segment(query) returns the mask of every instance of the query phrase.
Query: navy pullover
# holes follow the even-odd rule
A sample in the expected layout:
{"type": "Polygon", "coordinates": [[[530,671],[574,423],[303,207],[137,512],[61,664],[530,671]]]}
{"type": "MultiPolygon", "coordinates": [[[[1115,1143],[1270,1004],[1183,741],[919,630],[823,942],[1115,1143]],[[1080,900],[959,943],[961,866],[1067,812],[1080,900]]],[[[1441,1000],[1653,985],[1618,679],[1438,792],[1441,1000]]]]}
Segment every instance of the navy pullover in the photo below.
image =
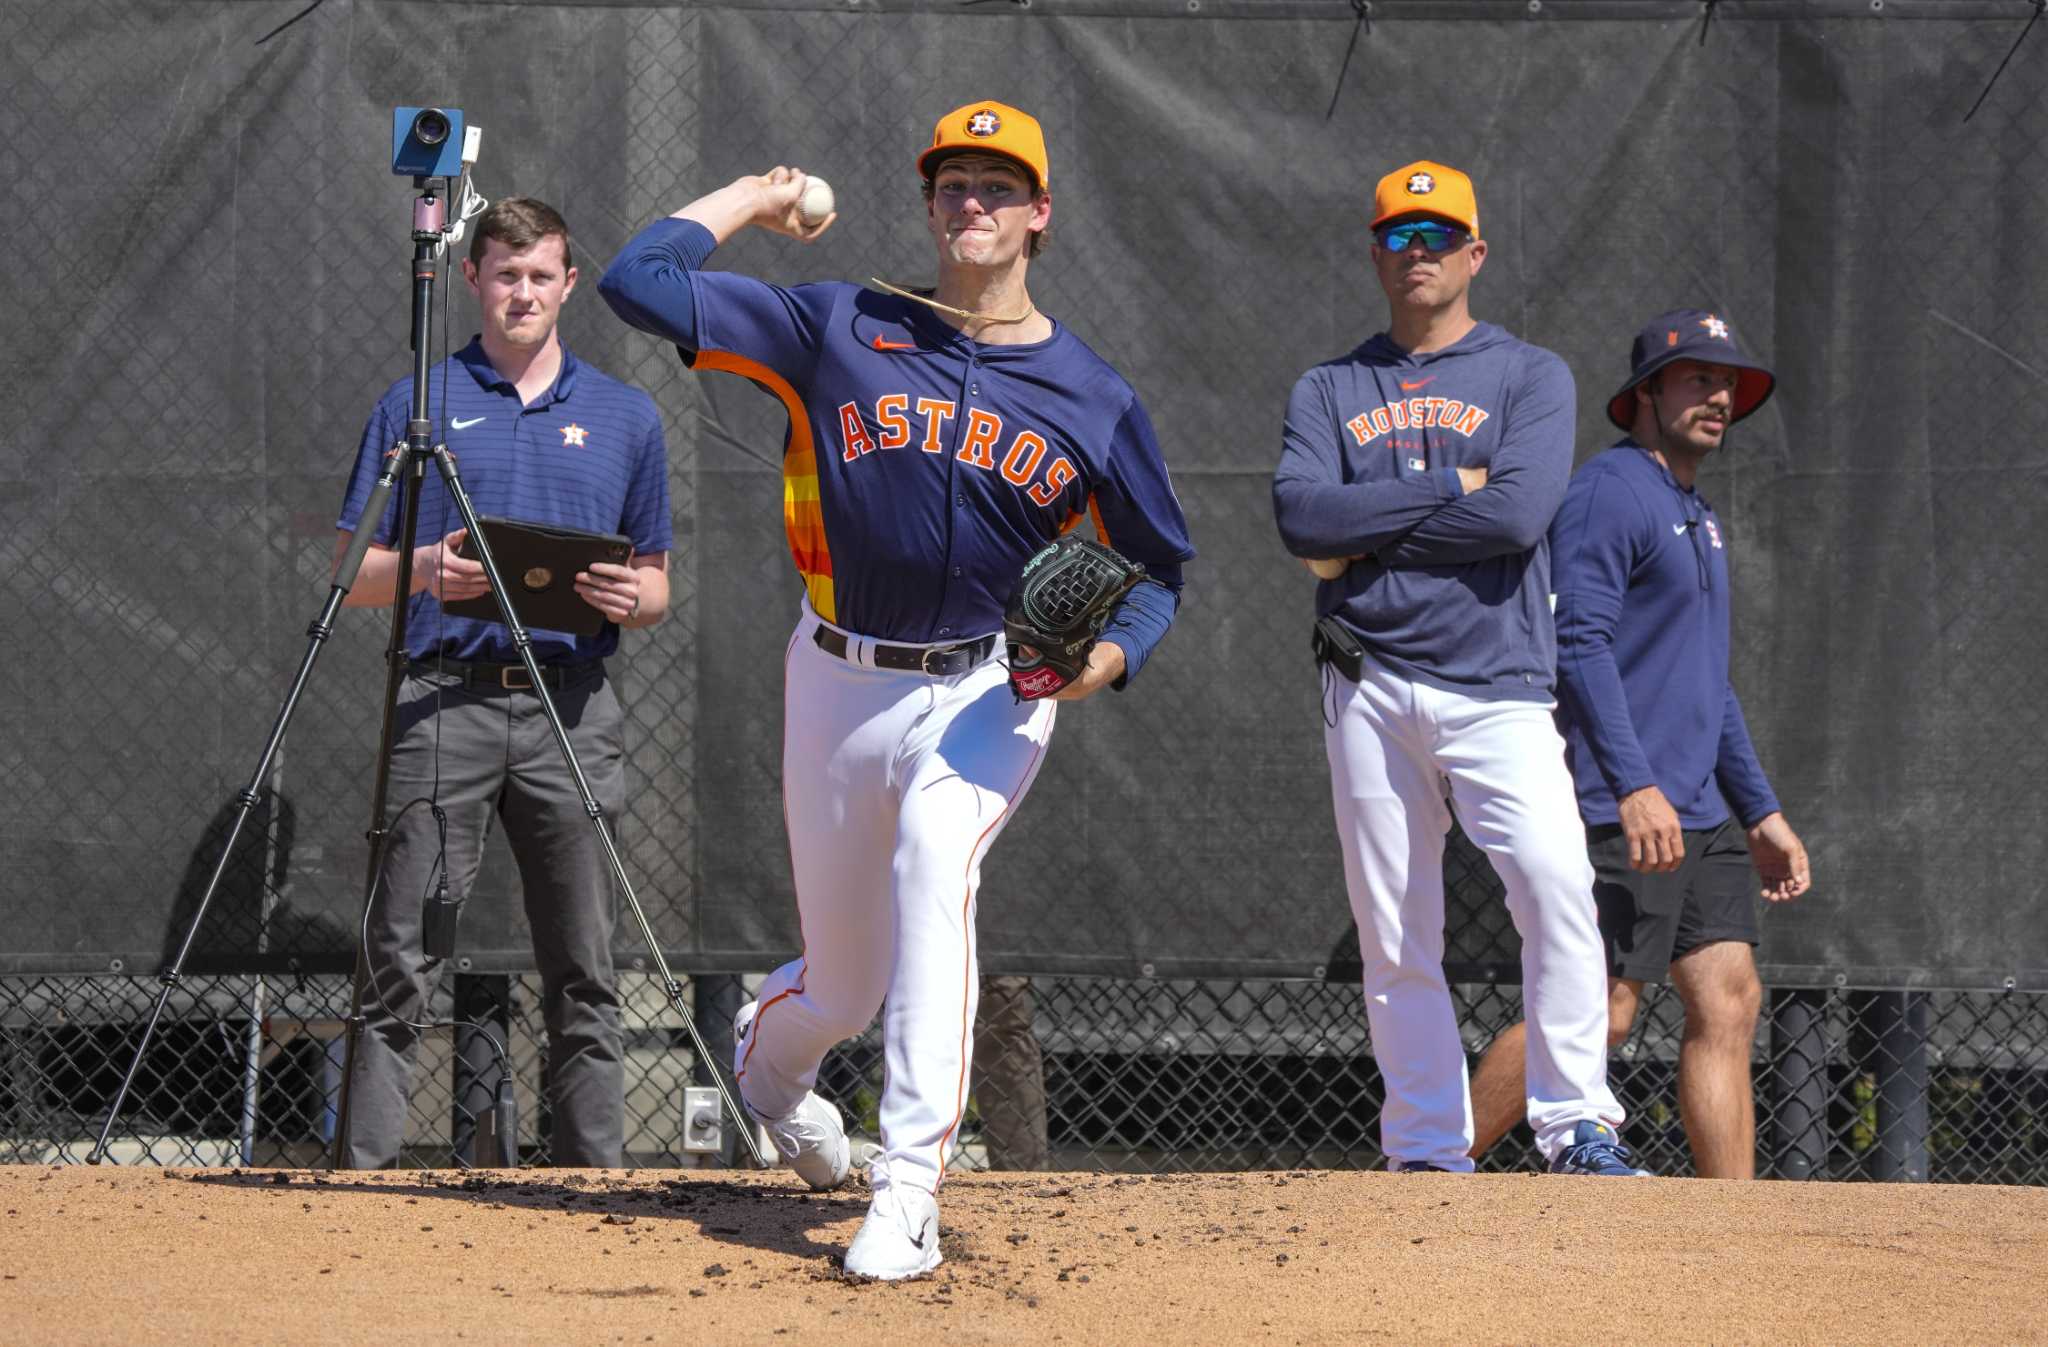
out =
{"type": "Polygon", "coordinates": [[[1651,453],[1627,439],[1589,460],[1571,480],[1549,538],[1555,574],[1561,722],[1582,816],[1588,824],[1618,822],[1617,798],[1654,784],[1665,794],[1686,829],[1710,828],[1726,820],[1731,804],[1745,829],[1779,809],[1753,748],[1735,692],[1729,682],[1729,597],[1726,537],[1710,505],[1692,489],[1684,488],[1651,453]]]}
{"type": "Polygon", "coordinates": [[[1310,559],[1369,554],[1317,590],[1317,616],[1335,614],[1356,632],[1372,656],[1406,678],[1477,698],[1549,701],[1554,683],[1555,639],[1551,615],[1547,532],[1571,473],[1576,394],[1569,370],[1557,356],[1483,322],[1447,349],[1417,355],[1404,351],[1383,334],[1301,376],[1290,400],[1272,496],[1279,530],[1290,553],[1310,559]],[[1457,467],[1485,467],[1489,478],[1478,492],[1462,492],[1457,467]]]}

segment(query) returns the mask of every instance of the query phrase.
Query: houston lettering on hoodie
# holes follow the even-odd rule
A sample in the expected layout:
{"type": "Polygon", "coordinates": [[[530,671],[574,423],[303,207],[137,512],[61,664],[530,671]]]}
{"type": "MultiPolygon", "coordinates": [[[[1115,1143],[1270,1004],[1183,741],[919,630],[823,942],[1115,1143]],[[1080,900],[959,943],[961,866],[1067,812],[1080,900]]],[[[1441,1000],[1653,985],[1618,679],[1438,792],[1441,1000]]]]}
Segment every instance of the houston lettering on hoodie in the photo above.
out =
{"type": "Polygon", "coordinates": [[[1278,527],[1289,552],[1304,558],[1361,557],[1340,577],[1317,586],[1316,615],[1335,615],[1354,631],[1374,659],[1413,681],[1479,698],[1549,701],[1555,681],[1556,642],[1550,607],[1548,532],[1572,471],[1576,388],[1562,359],[1485,322],[1447,348],[1422,354],[1406,352],[1382,332],[1343,357],[1312,368],[1298,381],[1289,403],[1272,494],[1278,527]],[[1456,469],[1484,468],[1489,476],[1481,490],[1464,492],[1456,469]]]}

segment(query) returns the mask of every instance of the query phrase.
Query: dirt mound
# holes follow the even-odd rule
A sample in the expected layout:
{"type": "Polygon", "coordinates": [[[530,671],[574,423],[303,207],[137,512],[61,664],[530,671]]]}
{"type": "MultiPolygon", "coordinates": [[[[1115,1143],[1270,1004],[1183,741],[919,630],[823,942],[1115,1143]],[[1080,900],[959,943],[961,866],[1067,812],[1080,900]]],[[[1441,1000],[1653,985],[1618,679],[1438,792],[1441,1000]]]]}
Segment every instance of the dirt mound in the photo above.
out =
{"type": "Polygon", "coordinates": [[[464,1341],[493,1343],[790,1342],[1515,1342],[1681,1340],[1692,1342],[2048,1342],[2048,1193],[2032,1189],[1328,1172],[1158,1176],[958,1176],[941,1193],[945,1262],[934,1277],[894,1286],[848,1282],[836,1262],[866,1209],[864,1189],[816,1196],[787,1177],[574,1171],[380,1174],[0,1167],[0,1320],[10,1341],[41,1344],[464,1341]]]}

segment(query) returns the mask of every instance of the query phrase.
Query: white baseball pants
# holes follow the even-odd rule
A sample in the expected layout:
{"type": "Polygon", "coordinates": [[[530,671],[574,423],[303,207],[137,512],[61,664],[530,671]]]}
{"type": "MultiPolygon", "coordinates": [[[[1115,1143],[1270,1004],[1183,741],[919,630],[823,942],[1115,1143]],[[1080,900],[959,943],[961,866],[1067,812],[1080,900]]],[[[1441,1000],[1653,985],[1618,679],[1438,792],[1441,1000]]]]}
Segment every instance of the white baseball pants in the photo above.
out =
{"type": "Polygon", "coordinates": [[[982,861],[1039,771],[1056,716],[1052,701],[1017,703],[1008,685],[1000,642],[989,658],[962,675],[939,677],[874,668],[869,640],[849,634],[848,660],[825,653],[812,640],[820,619],[806,606],[786,656],[783,795],[803,947],[803,957],[772,972],[759,992],[759,1012],[736,1054],[735,1071],[746,1100],[762,1114],[786,1115],[814,1085],[822,1058],[833,1045],[864,1030],[883,1007],[886,1079],[880,1103],[880,1127],[890,1181],[937,1190],[965,1108],[978,986],[974,910],[982,861]]]}
{"type": "Polygon", "coordinates": [[[1386,1088],[1381,1145],[1391,1164],[1422,1160],[1448,1170],[1470,1171],[1473,1124],[1465,1055],[1442,967],[1445,917],[1442,857],[1450,820],[1444,785],[1467,836],[1486,853],[1505,886],[1508,909],[1521,938],[1527,1041],[1527,1117],[1547,1159],[1567,1144],[1576,1121],[1595,1118],[1619,1130],[1624,1115],[1606,1083],[1607,979],[1592,890],[1593,874],[1560,737],[1547,704],[1472,698],[1403,679],[1367,657],[1359,684],[1330,669],[1325,696],[1326,746],[1350,902],[1358,925],[1371,1041],[1386,1088]]]}

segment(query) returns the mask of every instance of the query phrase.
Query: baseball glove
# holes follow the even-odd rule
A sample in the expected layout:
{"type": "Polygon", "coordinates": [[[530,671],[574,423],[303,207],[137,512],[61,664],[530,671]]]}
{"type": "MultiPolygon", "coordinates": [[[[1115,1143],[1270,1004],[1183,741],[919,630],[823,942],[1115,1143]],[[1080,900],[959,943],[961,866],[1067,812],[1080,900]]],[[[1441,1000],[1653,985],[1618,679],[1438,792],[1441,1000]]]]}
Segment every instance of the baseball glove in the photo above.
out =
{"type": "Polygon", "coordinates": [[[1143,569],[1104,545],[1067,533],[1041,549],[1027,561],[1006,606],[1004,626],[1010,666],[1009,681],[1018,700],[1035,700],[1057,693],[1080,676],[1102,628],[1126,594],[1147,575],[1143,569]]]}

